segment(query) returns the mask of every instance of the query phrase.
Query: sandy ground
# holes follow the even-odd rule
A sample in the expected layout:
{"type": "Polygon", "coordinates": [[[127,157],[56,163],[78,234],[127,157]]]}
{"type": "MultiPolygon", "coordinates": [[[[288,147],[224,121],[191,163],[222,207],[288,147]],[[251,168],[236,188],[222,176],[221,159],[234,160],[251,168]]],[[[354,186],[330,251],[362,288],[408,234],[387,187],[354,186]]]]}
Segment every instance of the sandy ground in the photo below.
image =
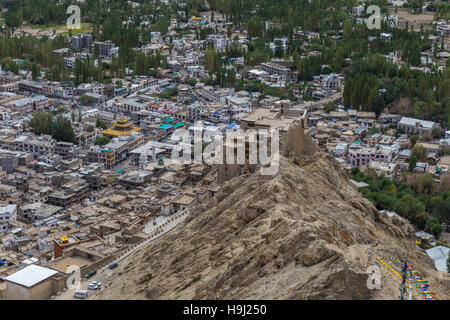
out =
{"type": "Polygon", "coordinates": [[[23,34],[34,36],[53,36],[55,31],[57,33],[55,34],[60,34],[68,31],[57,28],[53,28],[53,27],[46,29],[34,29],[30,27],[26,26],[23,26],[15,30],[14,35],[19,35],[25,33],[23,34]]]}
{"type": "MultiPolygon", "coordinates": [[[[49,36],[53,36],[54,34],[58,35],[63,33],[67,33],[68,31],[67,27],[63,26],[52,27],[39,29],[40,28],[33,28],[30,26],[20,26],[22,27],[18,28],[14,31],[14,35],[20,35],[24,34],[33,36],[38,37],[49,36]]],[[[84,33],[84,31],[90,31],[92,27],[88,26],[83,26],[82,24],[82,29],[77,29],[73,30],[73,34],[84,33]]]]}
{"type": "MultiPolygon", "coordinates": [[[[406,24],[406,20],[410,29],[412,25],[415,31],[420,31],[421,24],[431,24],[434,19],[434,13],[430,12],[424,12],[421,14],[412,14],[406,9],[398,8],[398,28],[404,28],[406,24]]],[[[390,9],[390,14],[395,14],[395,9],[390,9]]],[[[432,28],[429,26],[424,26],[424,28],[432,28]]]]}

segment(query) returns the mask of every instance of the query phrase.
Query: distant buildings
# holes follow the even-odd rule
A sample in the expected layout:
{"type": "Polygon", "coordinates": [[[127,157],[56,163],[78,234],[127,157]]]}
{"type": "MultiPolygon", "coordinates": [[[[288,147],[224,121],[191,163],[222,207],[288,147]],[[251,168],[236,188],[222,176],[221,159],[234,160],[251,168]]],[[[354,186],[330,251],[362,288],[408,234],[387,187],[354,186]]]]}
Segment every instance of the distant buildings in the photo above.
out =
{"type": "Polygon", "coordinates": [[[17,205],[15,204],[8,204],[10,205],[0,207],[0,233],[8,231],[8,226],[9,222],[16,220],[17,216],[17,205]]]}
{"type": "Polygon", "coordinates": [[[131,151],[145,143],[144,136],[145,135],[139,134],[137,135],[121,136],[117,138],[114,138],[111,142],[104,146],[91,146],[87,153],[85,160],[88,163],[99,163],[103,164],[106,168],[110,168],[114,166],[127,159],[131,151]]]}
{"type": "Polygon", "coordinates": [[[94,42],[94,46],[98,48],[100,56],[109,57],[113,54],[113,51],[117,51],[117,50],[114,43],[110,40],[105,40],[107,41],[96,41],[94,42]]]}
{"type": "Polygon", "coordinates": [[[392,159],[394,154],[392,150],[378,148],[362,147],[364,148],[352,149],[349,150],[349,159],[351,164],[358,166],[368,165],[373,160],[385,162],[390,162],[392,159]]]}
{"type": "Polygon", "coordinates": [[[90,48],[91,44],[92,44],[93,38],[91,34],[79,34],[81,35],[76,35],[72,37],[72,48],[77,48],[86,49],[90,48]]]}
{"type": "Polygon", "coordinates": [[[291,81],[292,77],[292,73],[290,69],[284,66],[274,62],[269,62],[267,63],[262,63],[261,65],[261,69],[266,72],[270,74],[274,74],[272,73],[278,74],[284,76],[287,82],[291,81]]]}
{"type": "Polygon", "coordinates": [[[142,129],[134,125],[134,124],[124,119],[120,119],[114,123],[112,127],[103,131],[102,134],[108,137],[114,138],[116,137],[129,135],[134,132],[138,132],[142,129]]]}
{"type": "Polygon", "coordinates": [[[331,90],[339,88],[343,85],[344,81],[343,77],[338,74],[331,73],[331,74],[324,76],[322,80],[322,88],[331,90]]]}
{"type": "Polygon", "coordinates": [[[403,130],[404,133],[411,134],[416,134],[423,135],[427,133],[431,134],[433,130],[439,128],[439,124],[434,122],[406,117],[402,117],[400,121],[397,123],[397,127],[403,130]]]}
{"type": "Polygon", "coordinates": [[[358,16],[363,14],[364,12],[364,5],[358,5],[360,6],[353,7],[352,10],[352,14],[356,15],[358,16]]]}
{"type": "Polygon", "coordinates": [[[436,29],[439,35],[445,37],[450,35],[450,24],[447,20],[447,22],[437,22],[436,25],[436,29]]]}
{"type": "Polygon", "coordinates": [[[22,113],[29,113],[34,111],[38,111],[47,108],[50,104],[48,98],[42,95],[38,95],[38,96],[22,98],[5,103],[4,105],[14,111],[22,113]]]}

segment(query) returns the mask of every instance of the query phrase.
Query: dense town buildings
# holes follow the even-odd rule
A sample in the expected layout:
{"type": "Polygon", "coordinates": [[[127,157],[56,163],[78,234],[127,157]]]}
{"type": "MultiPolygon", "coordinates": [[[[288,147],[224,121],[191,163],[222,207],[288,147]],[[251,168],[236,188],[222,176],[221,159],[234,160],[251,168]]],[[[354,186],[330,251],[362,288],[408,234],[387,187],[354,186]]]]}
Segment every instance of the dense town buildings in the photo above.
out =
{"type": "MultiPolygon", "coordinates": [[[[144,44],[129,49],[146,57],[127,67],[113,75],[112,65],[123,54],[112,40],[101,41],[90,34],[73,35],[65,48],[51,50],[53,59],[60,59],[71,80],[50,82],[43,73],[37,77],[24,70],[20,76],[6,71],[0,72],[0,260],[8,262],[0,269],[0,279],[5,280],[9,298],[49,298],[64,288],[63,281],[68,278],[67,261],[79,263],[85,275],[113,260],[130,246],[150,239],[156,229],[175,215],[184,212],[218,193],[222,183],[254,167],[235,164],[211,164],[195,161],[193,151],[197,132],[202,134],[201,150],[218,141],[237,150],[238,146],[245,149],[248,163],[251,135],[250,130],[271,129],[286,134],[293,123],[299,121],[321,151],[330,154],[345,169],[359,168],[376,176],[395,180],[403,173],[429,174],[436,183],[442,183],[449,173],[450,132],[443,122],[408,117],[397,111],[392,113],[393,103],[373,109],[378,97],[394,93],[383,87],[371,88],[370,105],[358,103],[357,94],[344,98],[348,78],[340,68],[320,63],[314,72],[306,67],[324,54],[319,48],[324,35],[299,28],[292,30],[292,41],[297,41],[303,63],[295,65],[292,57],[286,56],[291,40],[286,37],[273,37],[266,47],[273,54],[261,61],[249,61],[246,54],[251,49],[248,31],[229,28],[227,22],[204,16],[170,20],[167,34],[152,31],[144,44]],[[93,80],[94,76],[77,73],[81,62],[91,61],[107,79],[93,80]],[[57,133],[65,131],[56,125],[50,129],[49,122],[33,123],[42,113],[58,124],[63,123],[70,132],[70,137],[57,133]],[[213,72],[215,60],[212,49],[221,57],[229,54],[227,61],[213,72]],[[425,155],[413,165],[414,145],[424,147],[425,155]],[[243,139],[241,144],[224,139],[232,132],[243,139]],[[150,57],[156,60],[155,67],[148,67],[150,57]],[[240,49],[229,55],[233,44],[240,49]],[[212,34],[196,35],[207,29],[212,34]],[[176,28],[190,32],[178,34],[176,28]],[[32,277],[33,281],[24,281],[23,277],[32,277]]],[[[446,62],[445,51],[435,55],[428,51],[411,72],[431,73],[430,58],[437,68],[446,62]]],[[[450,35],[448,23],[437,23],[435,42],[450,35]]],[[[395,40],[393,33],[382,32],[366,41],[387,43],[395,40]]],[[[377,58],[402,65],[395,51],[377,58]]],[[[364,5],[351,8],[351,15],[357,19],[364,14],[364,5]]],[[[339,66],[350,66],[354,57],[342,55],[339,66]]],[[[335,45],[343,37],[340,31],[326,39],[335,45]]],[[[383,73],[392,83],[389,69],[383,73]]],[[[277,27],[268,21],[267,27],[277,27]]]]}

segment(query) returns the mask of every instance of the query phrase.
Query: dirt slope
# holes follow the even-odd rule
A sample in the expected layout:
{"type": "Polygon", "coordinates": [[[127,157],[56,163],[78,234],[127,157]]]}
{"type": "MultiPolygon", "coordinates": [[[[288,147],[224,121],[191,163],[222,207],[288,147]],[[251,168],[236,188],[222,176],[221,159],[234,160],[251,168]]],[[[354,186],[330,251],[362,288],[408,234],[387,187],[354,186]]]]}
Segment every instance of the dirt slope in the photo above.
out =
{"type": "MultiPolygon", "coordinates": [[[[280,156],[280,172],[273,176],[261,176],[258,172],[245,174],[226,182],[217,196],[196,207],[184,225],[180,226],[127,259],[121,265],[120,275],[109,283],[95,299],[398,299],[400,279],[380,264],[382,275],[382,289],[369,291],[366,284],[367,278],[365,263],[369,261],[365,250],[377,243],[375,250],[377,254],[403,258],[409,250],[409,262],[415,265],[441,299],[449,298],[449,282],[439,278],[430,259],[414,245],[414,231],[412,225],[380,215],[374,206],[351,187],[344,173],[336,161],[327,155],[319,154],[315,151],[315,156],[308,155],[308,161],[280,156]]],[[[370,263],[376,263],[372,256],[370,263]]]]}

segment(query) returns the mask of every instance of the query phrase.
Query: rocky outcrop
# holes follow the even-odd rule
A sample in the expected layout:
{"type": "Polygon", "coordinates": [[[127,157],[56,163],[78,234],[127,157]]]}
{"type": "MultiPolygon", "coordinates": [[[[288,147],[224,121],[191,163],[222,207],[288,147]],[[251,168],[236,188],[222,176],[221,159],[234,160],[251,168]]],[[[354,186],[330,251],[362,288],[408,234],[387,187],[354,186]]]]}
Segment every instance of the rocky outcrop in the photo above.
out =
{"type": "Polygon", "coordinates": [[[318,149],[316,144],[312,140],[311,136],[304,132],[301,121],[299,120],[290,125],[287,133],[286,142],[284,147],[283,156],[293,159],[297,163],[303,164],[306,162],[312,161],[318,154],[318,149]]]}

